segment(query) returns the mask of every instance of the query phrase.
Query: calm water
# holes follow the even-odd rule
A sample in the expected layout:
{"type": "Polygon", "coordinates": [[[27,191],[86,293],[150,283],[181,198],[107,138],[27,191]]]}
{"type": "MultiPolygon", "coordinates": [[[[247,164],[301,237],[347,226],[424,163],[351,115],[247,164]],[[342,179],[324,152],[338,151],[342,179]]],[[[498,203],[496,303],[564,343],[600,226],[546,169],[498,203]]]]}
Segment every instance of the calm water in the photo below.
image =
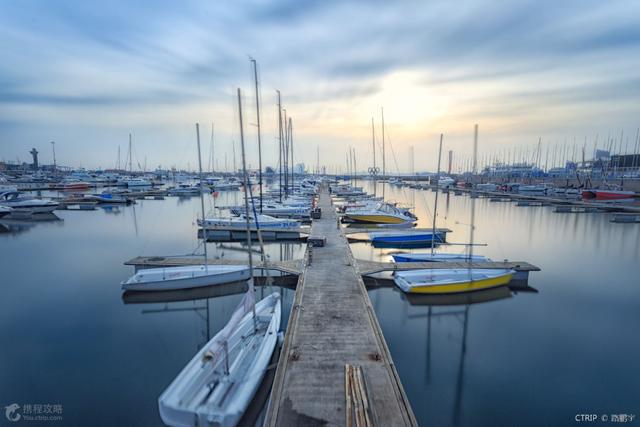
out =
{"type": "MultiPolygon", "coordinates": [[[[609,224],[607,214],[555,214],[547,207],[522,207],[476,199],[475,242],[489,244],[475,251],[495,259],[524,260],[543,268],[530,276],[529,285],[538,291],[490,295],[496,300],[467,305],[424,305],[425,301],[409,301],[393,287],[374,288],[369,293],[406,391],[421,425],[504,426],[573,425],[577,413],[616,414],[640,414],[640,368],[640,345],[636,329],[640,319],[638,267],[640,259],[640,224],[609,224]]],[[[164,303],[125,303],[118,283],[133,273],[123,262],[137,255],[187,254],[197,247],[195,220],[199,214],[199,200],[168,198],[163,201],[142,201],[133,206],[85,212],[56,212],[61,221],[9,224],[0,231],[0,254],[4,295],[0,302],[0,404],[62,404],[64,425],[158,425],[157,397],[206,340],[225,324],[241,296],[164,303]]],[[[471,198],[451,195],[439,197],[438,226],[453,229],[448,239],[453,242],[469,241],[471,198]]],[[[414,205],[422,227],[430,227],[434,192],[386,187],[386,197],[414,205]]],[[[302,244],[268,244],[270,259],[289,259],[302,257],[302,244]]],[[[241,244],[208,245],[213,256],[245,260],[241,244]]],[[[388,260],[391,250],[374,249],[364,243],[351,245],[358,258],[388,260]]],[[[225,193],[215,201],[219,204],[240,202],[240,193],[225,193]]],[[[288,315],[293,291],[277,288],[283,295],[285,320],[288,315]]],[[[460,251],[462,247],[450,246],[447,251],[460,251]]]]}

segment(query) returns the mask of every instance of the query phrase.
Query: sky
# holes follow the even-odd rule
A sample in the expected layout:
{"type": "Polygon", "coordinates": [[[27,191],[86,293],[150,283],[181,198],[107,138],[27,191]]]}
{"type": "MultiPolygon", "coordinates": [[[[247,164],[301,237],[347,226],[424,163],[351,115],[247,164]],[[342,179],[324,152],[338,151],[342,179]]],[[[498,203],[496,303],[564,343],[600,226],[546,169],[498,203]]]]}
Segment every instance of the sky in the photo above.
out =
{"type": "Polygon", "coordinates": [[[1,0],[0,15],[0,161],[29,161],[31,147],[40,151],[40,163],[52,163],[53,140],[58,164],[90,168],[115,168],[120,148],[123,163],[132,133],[133,168],[196,168],[197,160],[195,122],[200,123],[205,170],[212,164],[219,170],[232,170],[235,149],[236,166],[240,164],[240,139],[237,89],[241,88],[247,163],[256,168],[258,160],[255,96],[250,56],[258,62],[263,154],[263,166],[278,164],[277,90],[281,90],[283,107],[292,120],[295,161],[314,167],[318,149],[321,163],[331,171],[345,169],[348,149],[355,149],[357,170],[364,171],[373,164],[372,117],[375,125],[378,167],[381,159],[381,114],[384,107],[386,171],[436,170],[439,135],[443,133],[443,152],[453,150],[454,168],[468,163],[472,152],[474,123],[479,125],[479,156],[482,161],[510,156],[532,160],[541,137],[540,153],[575,153],[585,143],[588,152],[611,145],[621,152],[634,150],[640,118],[640,2],[634,1],[403,1],[282,0],[241,2],[168,1],[1,0]]]}

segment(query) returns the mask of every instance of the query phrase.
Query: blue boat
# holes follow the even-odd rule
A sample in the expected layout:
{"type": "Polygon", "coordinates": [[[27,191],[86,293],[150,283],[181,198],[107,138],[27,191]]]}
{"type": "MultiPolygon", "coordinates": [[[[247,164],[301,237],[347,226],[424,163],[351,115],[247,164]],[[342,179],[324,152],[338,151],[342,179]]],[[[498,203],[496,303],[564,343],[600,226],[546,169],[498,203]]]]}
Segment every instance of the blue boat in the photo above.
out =
{"type": "Polygon", "coordinates": [[[481,255],[471,255],[463,253],[458,254],[450,253],[405,253],[401,254],[397,254],[391,255],[396,263],[409,262],[477,262],[489,262],[490,259],[481,255]]]}
{"type": "Polygon", "coordinates": [[[430,247],[434,244],[442,243],[446,241],[446,232],[438,231],[435,234],[431,231],[422,231],[408,230],[406,231],[398,231],[370,232],[369,237],[372,243],[376,247],[430,247]]]}

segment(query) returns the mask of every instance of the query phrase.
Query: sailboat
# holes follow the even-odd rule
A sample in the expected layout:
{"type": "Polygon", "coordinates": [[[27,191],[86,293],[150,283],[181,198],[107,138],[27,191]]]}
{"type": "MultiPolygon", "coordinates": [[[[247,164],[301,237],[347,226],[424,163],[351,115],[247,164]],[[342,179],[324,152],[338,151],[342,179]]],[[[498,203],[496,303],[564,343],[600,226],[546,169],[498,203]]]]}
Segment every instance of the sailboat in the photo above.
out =
{"type": "Polygon", "coordinates": [[[417,219],[416,216],[407,210],[398,208],[389,203],[381,202],[372,207],[369,206],[357,209],[347,209],[344,214],[344,220],[360,223],[387,224],[404,224],[409,225],[415,223],[417,219]]]}
{"type": "MultiPolygon", "coordinates": [[[[192,288],[196,287],[216,285],[246,280],[251,277],[251,268],[244,265],[208,265],[206,239],[204,239],[204,265],[199,265],[146,269],[138,272],[122,283],[122,289],[132,291],[161,291],[192,288]]],[[[205,216],[203,191],[204,187],[202,183],[203,179],[201,161],[199,125],[196,123],[196,129],[200,170],[200,195],[203,221],[205,216]]]]}
{"type": "Polygon", "coordinates": [[[514,271],[509,269],[462,269],[432,269],[405,271],[399,271],[394,274],[394,281],[399,288],[408,293],[458,293],[481,290],[506,285],[511,281],[514,271]]]}
{"type": "Polygon", "coordinates": [[[278,332],[280,328],[281,306],[278,293],[273,293],[256,304],[254,311],[245,309],[248,303],[246,296],[228,324],[205,345],[183,369],[159,398],[159,412],[164,423],[173,426],[233,426],[237,424],[246,409],[262,379],[278,339],[278,332]]]}
{"type": "Polygon", "coordinates": [[[392,257],[395,262],[488,262],[492,261],[488,257],[480,255],[471,255],[463,253],[404,253],[400,254],[393,254],[392,257]]]}
{"type": "MultiPolygon", "coordinates": [[[[158,399],[159,411],[163,422],[172,426],[233,426],[237,425],[252,399],[263,378],[278,340],[281,314],[281,302],[278,293],[273,293],[256,304],[253,277],[249,281],[249,288],[227,325],[206,344],[185,367],[158,399]]],[[[248,184],[244,146],[240,89],[238,89],[238,101],[240,122],[244,183],[248,184]]],[[[249,230],[249,218],[246,217],[247,247],[250,271],[253,267],[251,241],[249,230]]],[[[245,208],[249,212],[248,191],[245,191],[245,208]]]]}
{"type": "MultiPolygon", "coordinates": [[[[470,263],[475,261],[472,251],[473,245],[474,204],[476,199],[472,199],[471,239],[469,253],[466,258],[470,268],[444,269],[426,269],[407,271],[398,271],[394,273],[394,281],[399,288],[408,293],[428,293],[437,294],[469,292],[507,285],[515,273],[512,269],[494,269],[472,268],[470,263]]],[[[436,184],[436,191],[433,220],[433,233],[436,231],[437,194],[438,184],[436,184]]],[[[443,135],[441,134],[439,148],[438,167],[436,183],[439,179],[443,135]]],[[[474,135],[474,172],[475,172],[477,145],[477,124],[474,135]]],[[[438,260],[432,245],[430,256],[424,259],[438,260]]],[[[442,260],[455,254],[438,254],[442,260]]]]}

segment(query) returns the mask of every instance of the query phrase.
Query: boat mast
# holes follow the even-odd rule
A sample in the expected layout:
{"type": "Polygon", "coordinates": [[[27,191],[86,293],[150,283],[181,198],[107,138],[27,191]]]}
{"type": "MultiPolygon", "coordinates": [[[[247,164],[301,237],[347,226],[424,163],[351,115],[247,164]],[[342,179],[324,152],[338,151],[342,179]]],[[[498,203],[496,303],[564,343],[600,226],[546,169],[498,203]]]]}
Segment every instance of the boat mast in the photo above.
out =
{"type": "Polygon", "coordinates": [[[293,149],[293,143],[292,124],[292,120],[293,119],[289,118],[289,131],[290,149],[291,157],[290,155],[291,163],[291,192],[293,195],[293,188],[295,184],[294,177],[295,170],[293,149]]]}
{"type": "Polygon", "coordinates": [[[257,64],[255,59],[251,58],[251,62],[253,63],[254,75],[255,90],[256,106],[257,128],[258,150],[259,172],[259,187],[260,209],[260,213],[264,212],[263,211],[263,192],[262,171],[261,148],[261,136],[260,117],[259,96],[258,87],[257,64]]]}
{"type": "MultiPolygon", "coordinates": [[[[252,243],[250,227],[249,196],[250,189],[248,176],[246,166],[246,161],[244,141],[243,127],[241,98],[241,93],[240,88],[237,89],[238,101],[239,120],[240,132],[240,138],[242,161],[243,178],[245,187],[244,197],[245,207],[246,232],[248,259],[250,272],[249,287],[248,292],[251,294],[252,302],[254,297],[253,276],[252,243]]],[[[255,308],[255,302],[252,306],[252,309],[254,325],[254,330],[257,330],[257,322],[255,308]]],[[[257,226],[258,223],[258,218],[254,218],[257,226]]]]}
{"type": "Polygon", "coordinates": [[[355,152],[355,148],[352,148],[353,156],[353,171],[355,184],[357,185],[357,164],[355,152]]]}
{"type": "Polygon", "coordinates": [[[441,159],[441,155],[443,138],[443,134],[441,134],[440,137],[438,156],[437,169],[436,179],[435,196],[432,229],[432,234],[431,255],[432,259],[434,255],[434,250],[436,235],[436,219],[438,199],[438,194],[440,174],[441,159]]]}
{"type": "Polygon", "coordinates": [[[372,171],[374,186],[374,198],[376,195],[376,174],[377,176],[376,167],[376,155],[375,138],[375,134],[374,119],[372,116],[371,120],[372,130],[372,137],[373,159],[373,167],[372,171]]]}
{"type": "Polygon", "coordinates": [[[375,175],[376,161],[376,155],[375,138],[375,134],[374,119],[372,116],[371,120],[372,128],[372,138],[373,158],[373,172],[375,175]]]}
{"type": "Polygon", "coordinates": [[[282,154],[283,162],[282,167],[284,175],[283,178],[285,199],[288,195],[288,137],[287,114],[286,109],[283,109],[283,121],[284,125],[283,132],[284,140],[282,148],[282,154]]]}
{"type": "Polygon", "coordinates": [[[382,106],[381,111],[381,116],[382,120],[381,124],[382,128],[382,152],[383,172],[383,180],[385,176],[386,178],[386,166],[385,145],[385,138],[384,117],[384,110],[382,106]]]}
{"type": "Polygon", "coordinates": [[[129,135],[129,172],[132,173],[132,137],[130,132],[129,135]]]}
{"type": "MultiPolygon", "coordinates": [[[[475,227],[474,223],[475,221],[475,198],[471,198],[471,203],[470,236],[469,255],[468,260],[470,266],[473,254],[474,231],[475,227]]],[[[476,162],[477,158],[478,132],[478,124],[475,124],[474,131],[474,136],[473,159],[473,174],[475,177],[477,166],[476,162]]]]}
{"type": "Polygon", "coordinates": [[[199,170],[200,190],[201,212],[202,216],[204,256],[205,269],[208,273],[208,267],[207,244],[207,237],[206,232],[207,232],[205,220],[204,192],[204,188],[201,155],[199,125],[200,124],[196,123],[196,134],[197,138],[198,158],[199,170]]]}
{"type": "Polygon", "coordinates": [[[213,174],[215,169],[214,160],[214,124],[212,121],[211,126],[211,131],[210,152],[210,160],[209,158],[210,163],[209,168],[212,174],[213,174]]]}
{"type": "Polygon", "coordinates": [[[280,90],[277,90],[278,100],[278,115],[279,137],[279,201],[282,202],[282,150],[283,138],[282,119],[281,96],[280,90]]]}

